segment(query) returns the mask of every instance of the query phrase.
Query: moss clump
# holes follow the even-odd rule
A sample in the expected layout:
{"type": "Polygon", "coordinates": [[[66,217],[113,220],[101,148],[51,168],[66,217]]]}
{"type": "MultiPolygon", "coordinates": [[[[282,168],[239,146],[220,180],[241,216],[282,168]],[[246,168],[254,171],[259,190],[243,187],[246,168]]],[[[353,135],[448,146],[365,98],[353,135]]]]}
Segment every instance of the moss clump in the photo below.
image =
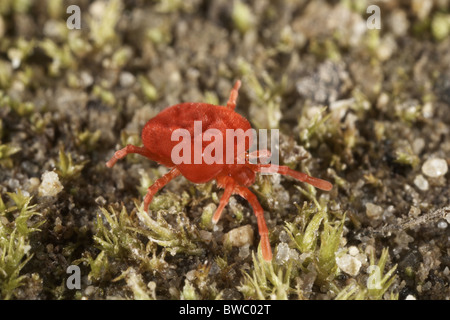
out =
{"type": "Polygon", "coordinates": [[[274,263],[264,261],[259,251],[257,258],[253,252],[252,256],[254,268],[251,274],[245,273],[245,277],[243,282],[238,288],[247,299],[254,299],[263,300],[267,299],[282,300],[286,300],[294,290],[290,285],[292,274],[292,262],[286,267],[280,266],[274,263]]]}
{"type": "MultiPolygon", "coordinates": [[[[325,203],[319,204],[313,192],[303,190],[312,200],[311,204],[305,203],[302,207],[298,207],[299,213],[298,218],[293,222],[286,223],[285,230],[291,241],[287,243],[282,243],[277,246],[274,262],[265,262],[259,254],[257,258],[253,253],[253,264],[254,268],[250,273],[244,272],[245,278],[239,289],[246,298],[253,299],[292,299],[294,295],[301,300],[311,295],[306,286],[301,284],[307,281],[321,287],[337,299],[352,299],[356,298],[373,299],[382,299],[384,295],[391,287],[395,279],[394,273],[396,266],[383,275],[389,252],[384,250],[377,265],[372,251],[370,259],[369,271],[375,270],[382,273],[369,274],[369,279],[375,278],[373,284],[366,281],[367,289],[360,286],[358,290],[348,286],[343,287],[337,277],[341,272],[335,260],[347,250],[343,245],[343,229],[346,215],[341,213],[335,213],[332,220],[325,203]]],[[[359,275],[354,281],[363,283],[367,277],[359,275]]],[[[398,294],[394,294],[391,290],[391,298],[398,298],[398,294]]]]}
{"type": "Polygon", "coordinates": [[[19,190],[17,193],[8,193],[12,203],[6,205],[0,196],[0,298],[7,300],[15,297],[19,288],[24,285],[26,275],[21,275],[21,271],[32,258],[30,235],[35,232],[40,231],[39,227],[43,225],[45,221],[40,213],[34,210],[36,205],[30,205],[32,198],[19,190]]]}
{"type": "Polygon", "coordinates": [[[12,146],[11,144],[0,144],[0,166],[4,168],[12,168],[13,166],[13,160],[11,156],[17,153],[21,150],[21,148],[16,146],[12,146]]]}
{"type": "Polygon", "coordinates": [[[58,175],[62,178],[67,180],[74,179],[80,176],[81,172],[84,168],[85,164],[89,162],[88,160],[83,161],[77,164],[73,164],[72,156],[70,153],[66,153],[62,147],[59,151],[59,161],[57,165],[57,169],[56,171],[58,175]]]}
{"type": "MultiPolygon", "coordinates": [[[[397,265],[394,266],[385,273],[385,267],[389,256],[388,249],[384,248],[377,265],[375,262],[374,252],[372,251],[370,258],[370,265],[368,269],[369,275],[365,283],[357,282],[353,282],[341,290],[336,297],[337,300],[379,300],[384,298],[385,294],[389,289],[395,280],[396,277],[394,273],[396,271],[397,265]]],[[[399,296],[398,294],[391,291],[387,297],[388,299],[397,300],[399,296]]]]}

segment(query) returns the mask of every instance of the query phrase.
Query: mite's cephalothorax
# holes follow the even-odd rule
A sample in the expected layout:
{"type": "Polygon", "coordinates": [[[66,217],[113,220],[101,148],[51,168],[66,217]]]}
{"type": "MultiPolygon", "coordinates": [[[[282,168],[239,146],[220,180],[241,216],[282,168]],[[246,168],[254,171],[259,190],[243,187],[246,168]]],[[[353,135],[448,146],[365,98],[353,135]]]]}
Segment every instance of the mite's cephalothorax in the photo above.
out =
{"type": "MultiPolygon", "coordinates": [[[[241,129],[245,131],[251,129],[250,123],[243,117],[234,111],[239,88],[241,83],[238,79],[232,89],[226,106],[220,106],[203,103],[182,103],[169,107],[147,122],[142,132],[143,147],[128,145],[115,153],[113,157],[105,164],[109,167],[113,167],[116,162],[130,153],[137,153],[172,169],[149,187],[144,200],[144,210],[148,210],[149,205],[154,195],[175,177],[182,175],[194,183],[205,183],[215,178],[219,187],[225,189],[212,220],[217,224],[223,210],[232,194],[237,194],[246,199],[252,207],[257,220],[263,258],[268,261],[273,258],[268,235],[268,231],[261,206],[257,197],[247,188],[255,182],[256,173],[264,171],[286,175],[307,183],[326,191],[332,190],[332,184],[324,180],[312,177],[304,173],[295,171],[285,166],[269,164],[251,163],[249,159],[266,157],[270,152],[264,150],[248,153],[251,142],[245,139],[245,149],[244,161],[242,161],[243,155],[236,152],[234,161],[208,164],[202,159],[200,163],[196,162],[174,164],[172,150],[179,142],[172,139],[173,130],[184,129],[191,133],[191,144],[194,145],[194,123],[201,123],[203,132],[213,127],[226,138],[226,129],[241,129]]],[[[207,144],[201,144],[202,151],[206,148],[207,144]]]]}

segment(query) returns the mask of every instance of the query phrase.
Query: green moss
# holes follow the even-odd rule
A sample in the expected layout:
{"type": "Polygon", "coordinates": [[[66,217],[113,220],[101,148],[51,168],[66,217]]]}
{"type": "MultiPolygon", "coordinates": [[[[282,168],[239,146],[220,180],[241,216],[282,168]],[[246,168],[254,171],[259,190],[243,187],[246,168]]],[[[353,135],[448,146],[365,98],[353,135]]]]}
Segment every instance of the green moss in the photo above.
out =
{"type": "Polygon", "coordinates": [[[263,72],[259,75],[255,73],[254,68],[246,61],[242,59],[238,59],[238,65],[239,69],[248,90],[252,104],[250,108],[250,115],[252,119],[252,124],[259,129],[274,129],[279,127],[279,122],[281,118],[281,98],[287,84],[287,78],[284,77],[278,82],[272,78],[268,73],[263,72]],[[263,84],[258,78],[259,76],[263,79],[263,84]]]}
{"type": "Polygon", "coordinates": [[[38,231],[40,226],[46,221],[41,218],[41,214],[34,210],[35,205],[30,205],[31,197],[18,190],[17,193],[7,193],[14,204],[9,205],[4,203],[0,195],[0,298],[7,300],[15,296],[16,289],[23,285],[25,276],[20,274],[24,266],[32,259],[33,255],[30,251],[31,247],[29,237],[31,233],[38,231]],[[36,222],[35,216],[39,217],[36,222]]]}
{"type": "Polygon", "coordinates": [[[46,55],[52,58],[52,63],[49,65],[48,70],[49,74],[54,77],[57,77],[61,75],[63,70],[70,68],[75,69],[76,63],[68,44],[59,45],[52,40],[47,38],[38,43],[39,47],[44,51],[46,55]]]}
{"type": "Polygon", "coordinates": [[[245,33],[254,27],[255,23],[255,18],[253,14],[252,9],[246,4],[238,0],[239,1],[234,1],[233,5],[232,18],[233,23],[236,29],[238,29],[241,33],[245,33]]]}
{"type": "Polygon", "coordinates": [[[132,230],[135,224],[126,211],[125,207],[122,207],[120,212],[115,211],[111,206],[108,210],[104,208],[100,208],[101,215],[97,215],[97,221],[96,226],[97,232],[93,239],[100,250],[105,252],[109,256],[116,259],[131,256],[138,260],[147,254],[145,245],[136,238],[136,231],[132,230]],[[104,218],[107,224],[105,225],[102,218],[104,218]]]}
{"type": "Polygon", "coordinates": [[[262,258],[260,250],[258,250],[258,257],[253,252],[252,256],[253,262],[253,268],[251,273],[244,273],[244,279],[242,283],[237,289],[243,294],[245,299],[251,299],[264,300],[268,299],[279,300],[286,300],[291,293],[295,292],[290,286],[291,273],[292,269],[292,264],[288,264],[287,267],[278,265],[272,262],[267,262],[262,258]]]}
{"type": "Polygon", "coordinates": [[[413,153],[412,148],[408,146],[409,147],[398,149],[395,153],[396,159],[395,157],[395,162],[396,162],[403,165],[409,165],[414,168],[415,168],[420,164],[420,160],[418,156],[417,155],[413,153]]]}
{"type": "Polygon", "coordinates": [[[360,14],[365,14],[368,6],[369,5],[367,1],[365,0],[341,0],[340,3],[344,6],[353,11],[360,14]]]}
{"type": "Polygon", "coordinates": [[[77,30],[72,30],[68,33],[67,42],[67,43],[72,53],[78,58],[83,58],[92,53],[93,49],[94,49],[92,44],[85,37],[84,38],[82,33],[77,30]]]}
{"type": "Polygon", "coordinates": [[[292,240],[295,245],[301,253],[311,253],[315,251],[317,243],[319,232],[319,228],[321,224],[324,217],[324,212],[308,206],[305,202],[303,208],[298,207],[299,213],[299,219],[298,223],[287,223],[285,228],[292,240]]]}
{"type": "Polygon", "coordinates": [[[49,124],[51,119],[50,117],[45,115],[43,117],[40,113],[36,112],[30,115],[30,122],[32,130],[36,133],[39,134],[43,134],[45,130],[45,129],[49,124]]]}
{"type": "Polygon", "coordinates": [[[110,90],[106,89],[99,85],[94,85],[92,92],[93,96],[99,99],[105,104],[109,106],[115,106],[116,104],[116,99],[114,95],[110,90]]]}
{"type": "Polygon", "coordinates": [[[450,14],[436,13],[433,17],[432,19],[431,26],[432,33],[435,39],[439,41],[441,41],[449,37],[450,31],[450,14]]]}
{"type": "Polygon", "coordinates": [[[205,103],[216,105],[219,105],[220,103],[219,99],[216,93],[212,91],[206,91],[204,95],[205,99],[204,100],[205,103]]]}
{"type": "Polygon", "coordinates": [[[100,17],[92,18],[91,16],[88,22],[90,33],[89,32],[90,37],[94,44],[98,48],[103,48],[105,45],[113,43],[117,38],[117,33],[115,29],[120,17],[121,9],[123,5],[121,0],[111,0],[106,4],[104,9],[100,17]]]}
{"type": "Polygon", "coordinates": [[[93,258],[90,253],[85,253],[81,259],[74,261],[74,264],[78,264],[80,262],[84,262],[90,266],[90,271],[88,275],[88,278],[90,282],[97,283],[101,281],[106,281],[110,280],[112,276],[111,273],[111,267],[108,256],[106,252],[102,250],[97,256],[98,257],[93,258]]]}
{"type": "Polygon", "coordinates": [[[4,60],[0,59],[0,88],[5,89],[9,87],[11,82],[13,72],[12,67],[10,63],[4,60]]]}
{"type": "Polygon", "coordinates": [[[321,244],[317,254],[316,267],[318,273],[317,278],[319,284],[327,284],[331,282],[335,277],[337,273],[337,269],[336,260],[337,252],[339,248],[342,235],[345,218],[345,215],[342,220],[337,223],[331,223],[326,220],[324,221],[323,230],[320,234],[320,238],[321,244]]]}
{"type": "Polygon", "coordinates": [[[340,246],[345,218],[345,215],[340,219],[333,222],[330,221],[327,213],[326,206],[318,204],[313,195],[309,195],[314,199],[315,207],[309,206],[305,203],[303,208],[298,207],[299,211],[299,217],[295,223],[286,223],[286,230],[296,248],[301,252],[309,256],[308,263],[313,263],[317,274],[317,283],[323,285],[332,282],[337,273],[336,258],[337,253],[340,246]]]}
{"type": "Polygon", "coordinates": [[[172,41],[172,37],[170,29],[167,28],[167,25],[162,24],[161,26],[153,28],[148,29],[146,33],[147,38],[154,44],[158,46],[159,45],[166,45],[172,41]]]}
{"type": "Polygon", "coordinates": [[[159,97],[158,93],[156,89],[150,82],[147,78],[141,75],[139,76],[138,77],[138,81],[141,87],[142,92],[147,100],[150,102],[156,101],[159,97]]]}
{"type": "Polygon", "coordinates": [[[156,300],[156,284],[151,281],[147,284],[144,283],[143,279],[141,274],[134,269],[131,267],[124,271],[120,277],[114,279],[115,282],[124,279],[126,280],[126,284],[133,294],[133,298],[136,300],[156,300]]]}
{"type": "Polygon", "coordinates": [[[47,11],[50,18],[54,19],[58,19],[62,17],[65,11],[65,9],[63,5],[63,0],[54,0],[52,1],[47,1],[47,11]]]}
{"type": "Polygon", "coordinates": [[[193,285],[187,280],[185,280],[185,284],[181,293],[180,298],[183,300],[199,300],[199,297],[193,285]]]}
{"type": "Polygon", "coordinates": [[[162,211],[158,211],[156,220],[152,219],[140,206],[136,212],[139,219],[144,224],[145,228],[134,228],[135,231],[144,235],[152,242],[166,248],[172,255],[179,253],[184,253],[192,255],[199,255],[204,251],[197,246],[198,236],[196,227],[190,224],[189,220],[184,213],[181,213],[176,216],[176,227],[174,227],[167,222],[162,215],[162,211]]]}
{"type": "Polygon", "coordinates": [[[42,220],[34,223],[31,221],[34,216],[43,216],[38,212],[34,210],[36,205],[29,205],[32,199],[29,195],[23,194],[20,189],[15,193],[7,193],[12,201],[15,203],[15,206],[10,207],[9,210],[13,210],[17,211],[14,223],[16,229],[20,235],[27,236],[33,232],[40,231],[39,227],[46,221],[42,220]]]}
{"type": "Polygon", "coordinates": [[[77,133],[76,138],[76,145],[82,147],[86,150],[90,151],[94,150],[101,136],[101,130],[97,130],[93,132],[92,132],[87,129],[85,130],[77,133]]]}
{"type": "Polygon", "coordinates": [[[13,159],[10,157],[18,152],[22,149],[19,147],[17,147],[10,144],[0,144],[0,166],[4,168],[12,168],[13,166],[13,159]]]}
{"type": "Polygon", "coordinates": [[[20,67],[22,63],[32,52],[35,47],[35,43],[33,40],[29,41],[26,40],[22,38],[18,38],[12,46],[8,49],[7,54],[8,57],[11,62],[13,69],[16,69],[20,67]]]}
{"type": "MultiPolygon", "coordinates": [[[[301,126],[300,135],[300,141],[303,146],[307,149],[311,147],[312,145],[316,145],[318,143],[313,141],[314,140],[322,141],[327,133],[327,129],[324,124],[331,118],[331,114],[325,114],[328,107],[322,107],[308,123],[308,126],[304,128],[301,126]]],[[[304,122],[300,122],[301,125],[304,122]]]]}
{"type": "Polygon", "coordinates": [[[309,47],[310,52],[322,60],[329,59],[333,61],[339,61],[342,59],[341,56],[340,51],[337,45],[334,40],[330,39],[313,39],[310,44],[309,47]]]}
{"type": "Polygon", "coordinates": [[[141,170],[139,179],[140,183],[138,187],[137,188],[139,192],[139,194],[143,197],[147,194],[148,190],[148,189],[154,182],[150,177],[147,171],[145,170],[141,170]]]}
{"type": "Polygon", "coordinates": [[[190,11],[190,5],[188,1],[180,0],[157,0],[156,11],[160,13],[171,13],[176,12],[181,10],[184,11],[190,11]]]}
{"type": "Polygon", "coordinates": [[[68,180],[75,179],[80,176],[81,172],[86,164],[90,161],[88,159],[77,164],[73,164],[72,156],[70,153],[66,153],[62,147],[59,152],[59,161],[57,165],[57,169],[56,171],[59,176],[64,179],[68,180]]]}
{"type": "Polygon", "coordinates": [[[212,230],[213,227],[212,218],[217,207],[213,204],[212,204],[205,206],[201,216],[200,227],[203,229],[212,230]]]}
{"type": "Polygon", "coordinates": [[[12,12],[19,13],[25,13],[28,11],[32,4],[32,0],[2,0],[0,6],[0,14],[5,15],[6,15],[12,12]]]}
{"type": "MultiPolygon", "coordinates": [[[[375,262],[374,251],[371,252],[370,261],[370,265],[368,269],[369,275],[365,283],[353,282],[341,290],[336,297],[337,300],[379,300],[384,298],[385,294],[390,288],[394,282],[396,277],[394,273],[398,265],[393,266],[390,270],[385,273],[385,267],[389,256],[388,249],[384,248],[377,265],[375,262]]],[[[394,300],[398,300],[398,294],[391,291],[387,298],[394,300]]]]}
{"type": "MultiPolygon", "coordinates": [[[[167,252],[173,255],[181,253],[192,255],[197,255],[203,252],[196,244],[197,238],[195,229],[188,222],[186,217],[177,216],[177,227],[172,227],[163,217],[159,211],[156,220],[153,219],[137,205],[135,215],[129,215],[123,206],[120,213],[110,206],[109,210],[100,207],[100,213],[97,217],[96,232],[94,240],[100,252],[95,259],[88,255],[81,260],[90,265],[91,269],[89,277],[97,281],[104,280],[107,275],[113,276],[112,265],[125,258],[142,271],[161,272],[167,268],[165,257],[167,252]],[[158,247],[163,248],[161,254],[157,256],[156,251],[158,247]],[[106,224],[102,221],[104,217],[106,224]]],[[[134,285],[138,284],[134,281],[127,278],[127,284],[130,280],[134,285]]],[[[134,287],[133,292],[138,289],[134,287]]]]}
{"type": "Polygon", "coordinates": [[[3,234],[0,234],[0,249],[1,253],[0,260],[0,276],[1,298],[7,300],[12,298],[15,290],[21,286],[25,277],[19,273],[32,257],[32,255],[28,254],[30,247],[25,237],[18,235],[15,229],[12,233],[7,236],[3,234]]]}

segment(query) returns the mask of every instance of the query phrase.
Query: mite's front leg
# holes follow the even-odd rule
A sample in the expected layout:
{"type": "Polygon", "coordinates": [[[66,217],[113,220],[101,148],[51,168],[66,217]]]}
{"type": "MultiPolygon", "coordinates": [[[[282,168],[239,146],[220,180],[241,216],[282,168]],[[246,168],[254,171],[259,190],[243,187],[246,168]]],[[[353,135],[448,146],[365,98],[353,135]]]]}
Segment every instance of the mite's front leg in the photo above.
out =
{"type": "Polygon", "coordinates": [[[163,176],[155,181],[155,183],[150,186],[144,199],[144,209],[147,213],[149,205],[150,204],[152,200],[154,195],[168,183],[174,178],[180,175],[181,173],[177,168],[173,168],[173,169],[163,176]]]}
{"type": "Polygon", "coordinates": [[[113,167],[118,160],[123,158],[127,155],[131,153],[136,153],[148,158],[152,158],[148,150],[144,147],[140,147],[129,144],[124,148],[115,152],[114,156],[106,163],[106,166],[110,168],[113,167]]]}

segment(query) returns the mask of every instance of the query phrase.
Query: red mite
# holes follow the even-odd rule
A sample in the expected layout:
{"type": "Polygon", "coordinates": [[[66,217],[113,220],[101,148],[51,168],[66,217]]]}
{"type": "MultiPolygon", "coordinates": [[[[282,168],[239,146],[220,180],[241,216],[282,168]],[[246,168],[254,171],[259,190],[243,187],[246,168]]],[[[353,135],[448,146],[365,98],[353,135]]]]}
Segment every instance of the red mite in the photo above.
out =
{"type": "MultiPolygon", "coordinates": [[[[204,183],[215,179],[219,187],[224,189],[219,205],[212,219],[213,223],[217,223],[223,210],[232,194],[238,194],[249,202],[257,219],[263,258],[267,261],[272,260],[272,253],[268,236],[268,231],[261,206],[257,198],[248,188],[255,180],[257,172],[279,173],[310,184],[320,189],[327,191],[332,190],[332,184],[327,181],[312,177],[304,173],[295,171],[286,166],[280,166],[272,164],[260,164],[250,163],[249,159],[267,157],[269,151],[263,150],[251,153],[248,152],[250,143],[245,140],[245,161],[207,164],[203,159],[200,163],[195,162],[175,164],[172,160],[172,151],[179,141],[172,141],[172,133],[177,129],[186,129],[192,138],[190,142],[194,146],[194,121],[201,122],[202,133],[211,128],[219,130],[225,137],[226,129],[245,130],[251,129],[250,123],[243,117],[234,111],[241,83],[238,79],[232,89],[226,106],[219,106],[203,103],[182,103],[167,108],[148,121],[143,129],[142,134],[143,147],[128,145],[115,153],[113,157],[106,163],[107,167],[113,167],[117,160],[123,158],[130,153],[137,153],[171,169],[168,173],[156,180],[154,184],[150,186],[144,200],[144,208],[146,212],[154,195],[175,177],[182,175],[193,183],[204,183]]],[[[204,140],[201,146],[203,152],[206,146],[204,140]]],[[[236,155],[235,159],[243,156],[236,155]]]]}

